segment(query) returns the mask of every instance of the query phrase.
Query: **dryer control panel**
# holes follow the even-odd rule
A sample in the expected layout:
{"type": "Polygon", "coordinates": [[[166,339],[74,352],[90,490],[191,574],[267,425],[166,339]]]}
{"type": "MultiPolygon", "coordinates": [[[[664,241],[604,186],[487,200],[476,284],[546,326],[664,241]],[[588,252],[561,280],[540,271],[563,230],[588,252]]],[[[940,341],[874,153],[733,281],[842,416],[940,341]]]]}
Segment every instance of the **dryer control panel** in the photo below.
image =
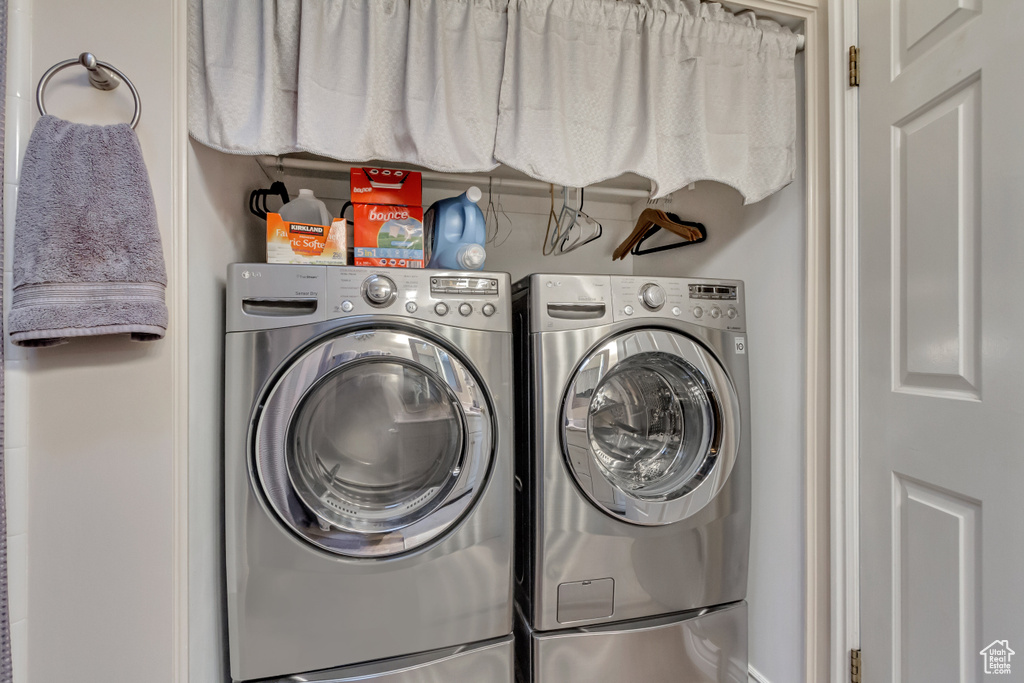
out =
{"type": "Polygon", "coordinates": [[[532,329],[536,331],[570,330],[623,321],[661,319],[679,320],[710,328],[739,332],[746,330],[743,287],[742,281],[732,280],[612,275],[570,275],[538,274],[517,282],[516,291],[530,288],[532,329]]]}
{"type": "Polygon", "coordinates": [[[227,314],[227,331],[270,329],[356,316],[394,316],[486,331],[511,332],[510,282],[508,274],[453,271],[272,264],[231,264],[228,271],[227,314]]]}
{"type": "Polygon", "coordinates": [[[742,332],[746,328],[743,295],[743,282],[735,280],[723,280],[632,276],[612,276],[613,317],[616,322],[635,319],[666,318],[681,320],[711,328],[742,332]]]}

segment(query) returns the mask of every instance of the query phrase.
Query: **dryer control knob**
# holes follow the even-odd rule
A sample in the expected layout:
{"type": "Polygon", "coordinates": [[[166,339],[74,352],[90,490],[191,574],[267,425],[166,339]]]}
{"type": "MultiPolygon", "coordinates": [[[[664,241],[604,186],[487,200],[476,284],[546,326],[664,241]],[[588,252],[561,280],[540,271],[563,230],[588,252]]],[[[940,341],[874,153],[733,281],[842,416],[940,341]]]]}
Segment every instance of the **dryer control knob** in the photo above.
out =
{"type": "Polygon", "coordinates": [[[700,306],[695,306],[692,311],[694,318],[701,318],[704,312],[703,308],[700,306]]]}
{"type": "Polygon", "coordinates": [[[710,314],[712,318],[717,319],[721,317],[722,313],[721,308],[715,306],[710,309],[710,314]]]}
{"type": "Polygon", "coordinates": [[[365,299],[372,305],[379,307],[383,307],[391,304],[397,296],[397,289],[394,282],[388,277],[381,275],[371,275],[363,282],[363,294],[365,299]]]}
{"type": "Polygon", "coordinates": [[[496,311],[494,304],[486,303],[482,308],[482,312],[484,316],[489,317],[493,315],[496,311]]]}
{"type": "Polygon", "coordinates": [[[664,289],[660,286],[654,283],[647,283],[640,288],[639,297],[644,307],[651,311],[656,311],[660,309],[664,306],[666,299],[666,295],[664,289]]]}
{"type": "Polygon", "coordinates": [[[439,316],[445,316],[449,311],[449,307],[445,302],[440,302],[435,305],[434,309],[435,313],[439,316]]]}
{"type": "Polygon", "coordinates": [[[473,311],[472,305],[468,303],[463,303],[459,305],[458,312],[463,316],[469,316],[473,311]]]}
{"type": "Polygon", "coordinates": [[[736,308],[730,307],[727,311],[727,317],[730,319],[734,319],[738,316],[738,312],[736,308]]]}

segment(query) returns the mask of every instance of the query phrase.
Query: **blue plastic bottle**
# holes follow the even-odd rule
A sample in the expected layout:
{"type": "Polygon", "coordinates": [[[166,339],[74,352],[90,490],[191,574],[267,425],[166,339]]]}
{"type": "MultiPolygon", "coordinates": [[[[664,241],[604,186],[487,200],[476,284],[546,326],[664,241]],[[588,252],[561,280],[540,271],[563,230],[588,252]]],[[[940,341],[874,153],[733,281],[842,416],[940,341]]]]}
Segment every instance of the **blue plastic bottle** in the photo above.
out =
{"type": "Polygon", "coordinates": [[[454,270],[479,270],[483,268],[486,252],[483,246],[486,240],[485,219],[477,204],[482,199],[482,193],[479,188],[472,186],[462,195],[438,201],[431,205],[424,217],[424,228],[432,237],[432,251],[427,267],[454,270]]]}

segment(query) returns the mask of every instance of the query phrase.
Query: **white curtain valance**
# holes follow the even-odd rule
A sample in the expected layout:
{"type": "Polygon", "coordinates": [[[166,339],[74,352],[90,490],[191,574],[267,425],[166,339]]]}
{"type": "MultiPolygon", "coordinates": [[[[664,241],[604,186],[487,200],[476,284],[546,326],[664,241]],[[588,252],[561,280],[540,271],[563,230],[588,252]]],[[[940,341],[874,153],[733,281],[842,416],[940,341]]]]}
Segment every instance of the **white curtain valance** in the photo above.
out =
{"type": "Polygon", "coordinates": [[[546,182],[581,187],[630,171],[651,179],[653,195],[662,196],[696,180],[715,180],[736,187],[750,204],[787,185],[794,177],[796,129],[795,33],[747,12],[735,15],[715,3],[690,0],[277,0],[231,3],[190,0],[189,125],[194,139],[223,151],[242,154],[276,154],[306,151],[347,161],[401,161],[443,171],[470,172],[489,170],[501,162],[546,182]]]}
{"type": "Polygon", "coordinates": [[[697,180],[715,180],[737,188],[748,203],[758,201],[791,182],[795,173],[796,103],[794,59],[798,37],[774,22],[758,22],[750,12],[735,17],[716,3],[702,3],[698,0],[650,1],[643,4],[586,0],[511,0],[508,15],[509,28],[495,152],[497,160],[550,183],[574,186],[589,185],[630,171],[651,179],[653,196],[662,196],[697,180]]]}
{"type": "Polygon", "coordinates": [[[189,23],[189,130],[196,140],[221,151],[240,154],[279,154],[302,151],[354,162],[375,160],[414,163],[434,170],[472,172],[495,168],[493,153],[507,27],[506,0],[261,0],[237,2],[191,0],[189,23]]]}

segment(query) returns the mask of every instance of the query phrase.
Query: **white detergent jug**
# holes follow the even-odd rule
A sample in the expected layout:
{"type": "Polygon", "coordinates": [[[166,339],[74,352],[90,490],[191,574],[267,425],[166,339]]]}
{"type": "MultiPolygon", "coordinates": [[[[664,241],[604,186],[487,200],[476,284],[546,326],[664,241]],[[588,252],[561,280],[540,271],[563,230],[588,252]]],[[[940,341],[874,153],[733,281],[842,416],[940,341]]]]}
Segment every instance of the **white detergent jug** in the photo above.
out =
{"type": "Polygon", "coordinates": [[[309,189],[300,189],[298,197],[290,201],[281,208],[279,213],[283,221],[293,223],[301,223],[325,226],[330,226],[332,222],[332,217],[323,201],[316,198],[313,191],[309,189]]]}

